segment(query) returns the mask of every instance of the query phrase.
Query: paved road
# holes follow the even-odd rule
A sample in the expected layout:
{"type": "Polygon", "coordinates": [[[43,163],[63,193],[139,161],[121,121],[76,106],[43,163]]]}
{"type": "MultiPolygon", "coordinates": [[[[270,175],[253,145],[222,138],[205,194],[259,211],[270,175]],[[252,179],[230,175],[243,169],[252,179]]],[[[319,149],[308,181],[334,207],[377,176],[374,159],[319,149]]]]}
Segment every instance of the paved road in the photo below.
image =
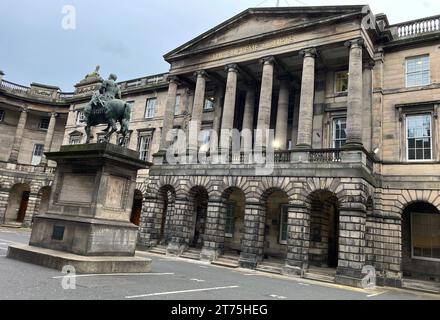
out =
{"type": "Polygon", "coordinates": [[[76,290],[63,290],[62,285],[63,275],[57,271],[12,260],[5,257],[8,244],[14,243],[27,243],[29,239],[29,231],[12,229],[0,229],[0,300],[23,299],[43,300],[41,299],[64,300],[76,299],[133,300],[139,299],[158,300],[317,300],[412,300],[440,299],[440,296],[418,292],[387,288],[380,288],[368,291],[302,279],[294,279],[281,276],[265,274],[244,269],[228,269],[190,260],[176,259],[151,254],[153,261],[152,273],[136,275],[103,275],[76,276],[76,290]]]}

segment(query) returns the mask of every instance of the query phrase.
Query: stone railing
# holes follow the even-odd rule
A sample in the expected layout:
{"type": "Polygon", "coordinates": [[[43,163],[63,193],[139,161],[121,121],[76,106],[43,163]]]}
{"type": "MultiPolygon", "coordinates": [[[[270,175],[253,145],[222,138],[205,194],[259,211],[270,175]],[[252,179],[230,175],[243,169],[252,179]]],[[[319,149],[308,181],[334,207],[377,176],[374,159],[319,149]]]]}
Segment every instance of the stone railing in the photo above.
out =
{"type": "MultiPolygon", "coordinates": [[[[315,149],[301,150],[279,151],[275,151],[272,159],[272,154],[264,152],[255,154],[251,152],[231,152],[228,156],[218,155],[214,158],[218,160],[211,163],[210,161],[201,163],[197,160],[202,158],[197,156],[197,154],[186,152],[186,157],[185,164],[220,164],[225,165],[229,164],[236,165],[242,164],[247,165],[262,163],[287,164],[295,164],[299,163],[320,165],[323,164],[334,164],[355,163],[362,164],[372,172],[376,161],[373,156],[361,147],[356,147],[344,149],[315,149]]],[[[154,155],[154,164],[158,165],[167,164],[163,154],[154,155]]],[[[204,154],[204,159],[209,159],[212,155],[204,154]]],[[[178,164],[180,160],[179,155],[175,155],[178,164]]]]}
{"type": "Polygon", "coordinates": [[[440,14],[439,16],[435,16],[407,22],[392,26],[393,32],[398,39],[411,37],[415,37],[434,32],[440,32],[440,14]]]}
{"type": "Polygon", "coordinates": [[[7,92],[20,96],[34,98],[41,100],[45,100],[53,102],[53,101],[58,102],[63,102],[68,99],[73,97],[73,93],[54,92],[54,94],[48,94],[47,92],[39,94],[38,91],[34,90],[30,87],[25,86],[8,81],[2,80],[0,83],[0,88],[7,92]]]}
{"type": "MultiPolygon", "coordinates": [[[[0,83],[0,89],[15,95],[33,98],[55,102],[65,102],[81,94],[77,94],[68,92],[54,92],[54,94],[39,94],[38,91],[34,90],[30,87],[25,86],[8,81],[2,80],[0,83]]],[[[144,87],[159,85],[167,85],[167,73],[165,73],[136,79],[118,83],[120,85],[122,92],[126,92],[132,90],[144,87]]],[[[85,93],[86,95],[90,95],[94,92],[90,91],[85,93]]]]}
{"type": "Polygon", "coordinates": [[[10,82],[5,80],[2,80],[0,83],[0,88],[1,88],[7,91],[18,94],[28,94],[29,90],[30,92],[30,87],[28,87],[10,82]]]}
{"type": "Polygon", "coordinates": [[[147,86],[163,84],[167,84],[166,79],[167,73],[163,74],[161,74],[145,77],[140,78],[122,82],[118,83],[120,86],[122,91],[126,91],[147,86]]]}
{"type": "Polygon", "coordinates": [[[54,174],[54,173],[56,169],[55,167],[34,166],[30,165],[19,164],[9,163],[4,161],[0,161],[0,169],[8,170],[17,172],[30,173],[41,173],[54,174]]]}
{"type": "Polygon", "coordinates": [[[340,156],[341,150],[339,149],[323,149],[321,150],[313,150],[309,151],[309,162],[314,163],[321,163],[336,162],[340,162],[341,160],[341,154],[340,156]]]}

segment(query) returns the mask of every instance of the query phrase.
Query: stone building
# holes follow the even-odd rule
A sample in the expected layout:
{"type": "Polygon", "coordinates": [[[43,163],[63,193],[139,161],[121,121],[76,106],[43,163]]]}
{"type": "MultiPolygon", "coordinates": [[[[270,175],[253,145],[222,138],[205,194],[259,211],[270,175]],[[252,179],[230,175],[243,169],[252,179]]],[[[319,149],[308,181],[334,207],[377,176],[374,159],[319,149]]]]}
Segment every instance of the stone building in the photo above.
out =
{"type": "Polygon", "coordinates": [[[186,163],[168,164],[164,154],[169,144],[163,139],[149,174],[141,225],[140,244],[175,254],[230,264],[288,274],[322,278],[359,287],[366,276],[364,266],[375,266],[379,284],[400,286],[403,279],[413,278],[440,281],[440,182],[438,114],[440,99],[440,33],[438,16],[391,26],[384,14],[373,16],[364,6],[334,6],[328,7],[272,8],[249,9],[165,55],[171,66],[168,78],[170,82],[163,126],[164,130],[174,127],[173,108],[176,88],[185,87],[194,91],[192,118],[199,130],[208,129],[275,129],[274,171],[269,175],[257,174],[255,162],[244,153],[223,164],[186,163]],[[204,109],[206,98],[213,100],[214,111],[204,109]]]}
{"type": "Polygon", "coordinates": [[[68,96],[60,92],[59,88],[35,83],[28,87],[12,83],[3,79],[4,75],[1,71],[0,84],[0,211],[0,224],[30,226],[33,214],[47,210],[53,180],[54,164],[44,158],[44,152],[58,150],[62,143],[69,109],[68,96]]]}
{"type": "MultiPolygon", "coordinates": [[[[372,15],[368,7],[358,6],[322,7],[259,8],[247,10],[165,55],[171,67],[169,73],[122,82],[123,99],[132,102],[133,110],[128,146],[139,151],[142,159],[155,162],[152,168],[139,174],[132,221],[140,226],[139,247],[225,264],[317,278],[360,287],[366,266],[375,266],[379,284],[399,286],[413,279],[440,281],[440,140],[438,112],[440,101],[440,35],[439,16],[390,25],[385,14],[372,15]],[[187,132],[191,120],[203,143],[211,144],[212,132],[230,129],[273,129],[275,133],[273,170],[270,174],[259,172],[256,159],[244,151],[221,164],[193,163],[169,164],[166,157],[170,143],[163,134],[179,128],[187,132]]],[[[29,195],[28,210],[24,220],[29,222],[32,214],[42,211],[49,195],[53,168],[50,163],[33,161],[33,145],[40,144],[46,150],[84,141],[84,129],[80,122],[84,106],[102,79],[96,74],[91,74],[75,86],[75,93],[63,94],[56,88],[34,84],[29,89],[3,80],[0,86],[1,173],[0,198],[0,220],[18,221],[21,200],[29,195]],[[40,118],[51,114],[47,131],[31,128],[40,118]]],[[[102,127],[94,131],[94,142],[100,142],[102,127]]],[[[229,140],[221,140],[222,146],[229,150],[229,140]]],[[[188,151],[198,146],[190,145],[188,151]]]]}

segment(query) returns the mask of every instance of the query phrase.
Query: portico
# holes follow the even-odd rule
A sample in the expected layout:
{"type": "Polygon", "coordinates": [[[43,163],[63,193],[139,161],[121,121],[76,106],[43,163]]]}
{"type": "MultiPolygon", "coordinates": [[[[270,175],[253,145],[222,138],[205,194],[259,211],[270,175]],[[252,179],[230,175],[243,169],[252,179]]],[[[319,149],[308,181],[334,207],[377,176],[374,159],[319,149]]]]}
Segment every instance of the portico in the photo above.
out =
{"type": "MultiPolygon", "coordinates": [[[[297,12],[299,17],[317,22],[313,28],[279,10],[274,12],[262,10],[258,12],[249,11],[245,16],[237,17],[166,55],[165,59],[171,64],[168,102],[176,99],[175,79],[194,94],[189,118],[197,130],[189,140],[188,151],[196,150],[209,139],[201,131],[214,129],[220,138],[218,150],[231,150],[230,136],[222,135],[223,131],[249,129],[254,135],[252,148],[266,152],[274,148],[273,170],[267,173],[258,172],[255,160],[246,156],[251,146],[242,146],[240,157],[233,155],[224,163],[215,165],[199,163],[168,165],[163,152],[155,156],[155,165],[150,171],[148,203],[161,203],[160,190],[169,189],[175,196],[172,213],[167,212],[171,235],[167,242],[169,254],[181,255],[190,247],[199,247],[201,259],[214,261],[230,250],[240,253],[239,264],[243,267],[256,268],[266,261],[278,260],[285,274],[303,275],[312,267],[334,268],[335,281],[359,287],[366,259],[363,251],[366,216],[366,201],[371,196],[376,182],[373,175],[374,160],[363,145],[371,133],[363,129],[363,96],[373,94],[362,85],[370,69],[362,67],[371,61],[372,51],[361,30],[360,13],[346,12],[346,17],[336,20],[327,17],[325,12],[297,12]],[[263,17],[279,22],[275,25],[262,23],[255,31],[256,19],[263,17]],[[267,130],[273,130],[274,141],[267,140],[267,130]],[[231,33],[228,24],[233,25],[237,33],[231,33]],[[335,127],[344,122],[346,129],[335,127]],[[201,140],[196,144],[195,133],[201,140]],[[339,28],[336,34],[332,28],[339,28]]],[[[160,224],[149,223],[141,228],[142,243],[148,247],[164,241],[154,236],[160,233],[160,224]]],[[[148,204],[146,222],[164,214],[148,204]]],[[[171,128],[174,114],[165,112],[164,128],[171,128]]]]}

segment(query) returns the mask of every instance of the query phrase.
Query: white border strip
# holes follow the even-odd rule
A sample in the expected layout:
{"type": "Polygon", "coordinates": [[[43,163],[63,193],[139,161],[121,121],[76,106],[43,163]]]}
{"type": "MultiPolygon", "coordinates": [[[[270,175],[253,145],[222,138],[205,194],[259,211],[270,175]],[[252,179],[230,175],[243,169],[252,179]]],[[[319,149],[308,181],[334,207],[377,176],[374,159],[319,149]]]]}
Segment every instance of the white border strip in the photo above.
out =
{"type": "Polygon", "coordinates": [[[239,288],[239,286],[229,286],[225,287],[219,287],[200,289],[185,290],[179,291],[165,292],[146,294],[142,295],[128,296],[124,297],[127,299],[131,299],[147,297],[156,296],[167,295],[178,294],[196,292],[213,291],[217,290],[232,289],[239,288]]]}

